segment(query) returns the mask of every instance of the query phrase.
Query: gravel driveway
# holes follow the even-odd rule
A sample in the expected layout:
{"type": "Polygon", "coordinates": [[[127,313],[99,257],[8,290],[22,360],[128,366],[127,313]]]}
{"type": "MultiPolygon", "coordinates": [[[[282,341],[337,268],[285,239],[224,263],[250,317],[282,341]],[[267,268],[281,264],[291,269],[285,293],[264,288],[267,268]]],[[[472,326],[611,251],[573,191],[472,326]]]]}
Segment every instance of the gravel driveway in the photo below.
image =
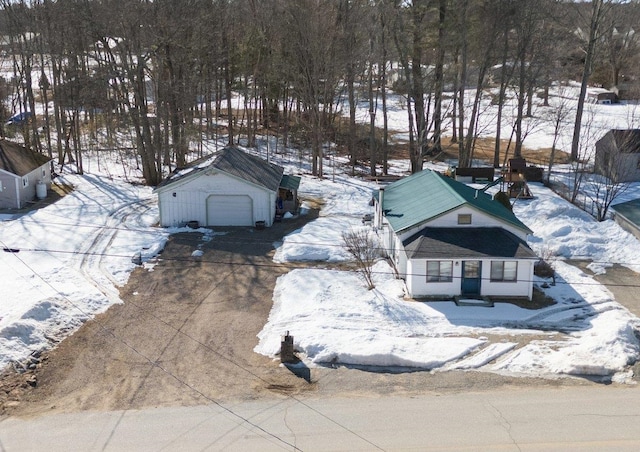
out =
{"type": "Polygon", "coordinates": [[[286,220],[262,231],[246,228],[228,228],[229,233],[205,242],[201,233],[177,234],[171,237],[156,266],[150,271],[138,268],[120,293],[125,304],[116,305],[86,324],[47,355],[36,375],[38,384],[33,388],[25,384],[7,391],[3,411],[8,414],[27,415],[54,411],[119,410],[158,406],[195,405],[287,396],[370,396],[480,391],[500,387],[584,385],[593,384],[585,380],[571,379],[552,380],[508,377],[484,372],[376,372],[345,367],[309,369],[298,377],[278,362],[254,353],[258,333],[266,323],[272,304],[272,294],[276,279],[291,268],[273,263],[273,244],[317,215],[313,213],[297,219],[286,220]],[[196,248],[204,251],[201,257],[191,257],[196,248]]]}

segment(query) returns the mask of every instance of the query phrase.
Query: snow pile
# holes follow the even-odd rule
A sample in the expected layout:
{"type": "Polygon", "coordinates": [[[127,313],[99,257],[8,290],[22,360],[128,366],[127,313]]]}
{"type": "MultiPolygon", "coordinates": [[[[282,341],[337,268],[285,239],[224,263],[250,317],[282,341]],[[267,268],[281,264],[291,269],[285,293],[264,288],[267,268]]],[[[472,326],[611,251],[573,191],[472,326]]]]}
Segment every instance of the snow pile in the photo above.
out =
{"type": "Polygon", "coordinates": [[[530,200],[519,200],[515,203],[514,212],[534,233],[530,238],[531,247],[540,255],[551,258],[555,257],[575,259],[592,259],[593,261],[589,268],[596,273],[602,273],[611,262],[619,262],[640,273],[640,263],[637,263],[637,256],[640,256],[640,242],[620,227],[612,220],[597,222],[589,215],[569,203],[541,185],[542,184],[529,184],[535,198],[530,200]]]}
{"type": "Polygon", "coordinates": [[[68,175],[63,181],[75,190],[53,204],[15,219],[0,223],[0,246],[16,252],[0,252],[0,270],[3,275],[2,292],[0,296],[0,369],[7,365],[60,340],[94,315],[107,309],[111,304],[120,302],[117,287],[126,284],[128,277],[135,266],[131,258],[138,252],[144,262],[163,249],[169,231],[151,227],[157,221],[157,208],[153,202],[151,189],[93,175],[77,176],[68,175]]]}
{"type": "Polygon", "coordinates": [[[464,355],[483,344],[480,340],[463,337],[440,337],[429,331],[443,319],[430,322],[433,316],[422,304],[402,302],[399,297],[402,293],[402,286],[399,281],[394,279],[390,268],[382,262],[374,268],[377,284],[384,287],[384,291],[377,289],[366,291],[363,281],[354,273],[318,269],[308,270],[295,270],[279,279],[273,297],[280,301],[270,314],[269,325],[259,336],[261,340],[256,352],[274,356],[279,350],[280,336],[290,326],[295,326],[291,333],[295,335],[296,346],[303,349],[312,362],[321,363],[336,362],[350,364],[381,366],[437,367],[446,362],[464,355]]]}
{"type": "MultiPolygon", "coordinates": [[[[403,299],[403,286],[383,260],[374,267],[375,289],[368,291],[359,273],[324,269],[297,269],[279,278],[274,294],[274,305],[267,323],[260,334],[256,352],[275,357],[279,351],[281,336],[288,330],[294,337],[296,348],[307,362],[317,364],[331,363],[388,367],[407,367],[444,370],[457,369],[477,369],[495,372],[536,376],[562,375],[584,375],[605,376],[624,381],[629,380],[628,366],[637,360],[640,350],[635,331],[640,329],[640,321],[617,303],[606,288],[578,269],[559,261],[555,262],[558,283],[543,290],[558,303],[538,310],[524,309],[509,303],[497,303],[494,308],[456,305],[452,302],[416,302],[403,299]],[[486,339],[488,335],[505,338],[496,342],[486,339]]],[[[535,231],[530,243],[539,253],[547,246],[554,255],[568,258],[589,257],[595,261],[592,267],[603,268],[604,262],[620,257],[630,263],[632,254],[640,255],[640,244],[612,222],[598,223],[584,213],[542,186],[533,185],[535,200],[517,202],[515,212],[522,221],[535,231]],[[628,247],[620,247],[618,243],[628,243],[628,247]]],[[[306,260],[309,255],[333,261],[350,259],[348,253],[336,252],[336,245],[343,230],[356,224],[352,216],[335,214],[330,217],[322,217],[285,238],[275,255],[278,261],[306,260]]],[[[335,195],[330,198],[332,204],[340,204],[335,195]]],[[[537,280],[536,285],[542,289],[544,280],[537,280]]]]}
{"type": "Polygon", "coordinates": [[[350,255],[343,245],[342,232],[356,229],[362,226],[361,220],[349,217],[321,217],[288,235],[284,240],[282,246],[278,247],[274,258],[275,262],[315,261],[338,262],[350,259],[350,255]],[[309,241],[310,236],[313,240],[309,241]]]}

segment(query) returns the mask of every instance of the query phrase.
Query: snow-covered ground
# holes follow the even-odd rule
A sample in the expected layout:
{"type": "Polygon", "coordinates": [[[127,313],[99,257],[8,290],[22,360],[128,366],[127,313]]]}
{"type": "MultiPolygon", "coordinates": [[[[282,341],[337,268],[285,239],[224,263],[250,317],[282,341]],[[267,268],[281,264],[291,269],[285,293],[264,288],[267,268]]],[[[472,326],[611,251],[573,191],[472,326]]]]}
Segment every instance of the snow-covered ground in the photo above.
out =
{"type": "MultiPolygon", "coordinates": [[[[617,302],[606,288],[578,269],[564,263],[561,258],[590,257],[594,271],[604,271],[606,263],[622,262],[640,272],[636,257],[640,254],[640,242],[617,226],[613,221],[598,222],[541,185],[531,184],[535,199],[515,203],[515,214],[536,233],[529,239],[533,249],[554,256],[558,278],[555,286],[543,288],[544,280],[537,279],[535,284],[558,303],[546,308],[531,310],[500,302],[492,308],[469,306],[460,307],[451,302],[418,302],[404,300],[402,284],[383,260],[373,269],[377,287],[369,292],[358,273],[320,268],[295,270],[279,278],[274,294],[274,306],[267,324],[259,335],[260,341],[255,351],[274,357],[279,351],[281,337],[288,330],[294,337],[296,347],[308,363],[338,363],[354,365],[401,366],[443,370],[472,368],[496,372],[542,376],[566,374],[612,376],[620,381],[629,380],[628,365],[638,360],[640,345],[633,328],[640,329],[640,321],[617,302]]],[[[286,237],[274,256],[277,261],[330,260],[348,259],[348,254],[337,252],[344,229],[362,227],[358,219],[369,210],[370,186],[361,183],[359,196],[354,191],[354,183],[345,195],[348,200],[360,199],[359,208],[342,209],[340,197],[331,196],[324,216],[286,237]]],[[[331,184],[305,180],[302,191],[320,191],[318,186],[331,184]]]]}
{"type": "MultiPolygon", "coordinates": [[[[591,277],[563,262],[562,258],[592,258],[592,271],[606,271],[607,265],[615,261],[640,272],[640,243],[611,221],[599,223],[540,185],[532,185],[535,199],[515,203],[515,214],[534,231],[529,243],[538,252],[556,257],[557,284],[543,290],[558,303],[540,310],[526,310],[510,304],[497,304],[495,308],[459,307],[449,302],[415,302],[402,299],[402,286],[383,261],[375,267],[376,288],[368,292],[358,273],[317,268],[295,270],[279,279],[273,297],[274,305],[268,321],[260,335],[255,351],[273,357],[278,350],[282,333],[289,330],[308,364],[333,362],[377,366],[407,366],[432,369],[472,369],[528,375],[588,374],[613,376],[618,381],[629,381],[628,365],[639,358],[640,346],[633,330],[640,329],[639,320],[616,302],[610,292],[591,277]]],[[[62,176],[76,189],[55,204],[18,218],[0,218],[0,261],[2,288],[0,295],[0,367],[24,359],[29,353],[47,347],[74,331],[84,321],[120,301],[117,288],[125,284],[133,267],[132,256],[140,252],[150,272],[154,267],[149,262],[174,230],[155,228],[158,214],[156,201],[150,189],[125,183],[117,175],[118,167],[103,161],[102,166],[86,164],[92,174],[62,176]]],[[[362,214],[371,212],[368,202],[375,184],[350,178],[333,161],[325,161],[325,180],[308,177],[307,160],[270,154],[290,172],[302,174],[301,196],[325,201],[319,218],[276,244],[275,261],[316,261],[339,262],[350,259],[341,244],[343,231],[360,227],[362,214]]],[[[634,106],[588,106],[599,124],[608,124],[617,109],[618,127],[628,127],[634,106]]],[[[532,127],[526,146],[550,146],[550,127],[532,127]]],[[[401,132],[406,128],[406,114],[398,97],[398,106],[391,112],[391,127],[401,132]]],[[[392,162],[393,171],[406,171],[407,162],[392,162]]],[[[634,185],[624,200],[640,193],[640,185],[634,185]]],[[[225,240],[223,236],[211,236],[211,240],[225,240]]],[[[264,147],[258,152],[266,158],[264,147]]]]}
{"type": "Polygon", "coordinates": [[[81,323],[115,303],[120,303],[117,287],[125,284],[133,268],[132,257],[139,251],[144,261],[157,254],[163,247],[170,231],[150,227],[157,219],[157,204],[150,189],[95,175],[66,175],[59,181],[75,187],[74,191],[50,206],[11,220],[0,222],[0,273],[2,277],[2,291],[0,297],[0,369],[13,361],[19,361],[32,352],[52,344],[74,331],[81,323]]]}

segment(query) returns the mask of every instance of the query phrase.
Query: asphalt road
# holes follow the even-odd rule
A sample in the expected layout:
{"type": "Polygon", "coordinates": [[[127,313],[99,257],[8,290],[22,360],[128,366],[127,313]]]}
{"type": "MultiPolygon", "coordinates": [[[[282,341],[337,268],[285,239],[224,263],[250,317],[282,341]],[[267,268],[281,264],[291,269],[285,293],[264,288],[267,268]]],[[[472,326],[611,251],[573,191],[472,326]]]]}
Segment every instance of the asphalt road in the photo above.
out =
{"type": "Polygon", "coordinates": [[[410,397],[356,398],[309,398],[304,396],[245,402],[234,404],[118,411],[44,415],[33,419],[8,418],[0,421],[0,451],[132,451],[189,450],[264,451],[289,450],[332,451],[384,450],[487,451],[640,451],[640,387],[599,387],[550,389],[522,389],[410,397]]]}

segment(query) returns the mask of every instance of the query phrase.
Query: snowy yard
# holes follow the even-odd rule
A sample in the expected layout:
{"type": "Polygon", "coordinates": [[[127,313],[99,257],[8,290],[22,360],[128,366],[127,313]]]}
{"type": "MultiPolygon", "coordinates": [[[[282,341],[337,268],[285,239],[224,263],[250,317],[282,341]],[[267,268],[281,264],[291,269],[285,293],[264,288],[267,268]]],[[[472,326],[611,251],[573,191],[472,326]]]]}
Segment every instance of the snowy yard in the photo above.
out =
{"type": "MultiPolygon", "coordinates": [[[[255,351],[271,357],[278,352],[281,335],[290,330],[305,362],[381,366],[404,366],[434,370],[466,369],[534,376],[582,375],[607,376],[619,381],[630,381],[629,365],[638,360],[640,321],[619,304],[606,288],[578,269],[565,264],[562,259],[581,258],[593,260],[589,268],[597,273],[618,262],[640,273],[640,243],[610,220],[600,223],[540,185],[531,184],[535,199],[517,202],[513,211],[534,233],[528,241],[536,253],[555,257],[558,284],[544,289],[542,279],[534,283],[558,303],[540,310],[528,310],[503,302],[492,308],[456,305],[447,301],[427,303],[403,300],[402,282],[395,280],[384,261],[375,268],[376,289],[367,291],[358,273],[317,268],[295,270],[280,278],[274,290],[272,314],[260,335],[255,351]]],[[[3,276],[0,298],[0,368],[25,359],[29,354],[51,346],[74,331],[87,319],[121,301],[117,295],[134,266],[130,258],[139,251],[150,272],[154,265],[148,262],[163,246],[172,230],[153,227],[158,218],[157,202],[149,188],[131,185],[117,177],[120,165],[94,164],[87,158],[85,176],[64,174],[64,180],[76,189],[55,204],[20,217],[0,217],[0,247],[0,272],[3,276]]],[[[324,201],[320,217],[276,244],[275,262],[322,261],[337,263],[350,259],[342,244],[342,231],[360,227],[363,214],[372,212],[368,204],[376,185],[348,177],[332,161],[323,180],[310,177],[304,161],[289,154],[271,155],[292,174],[303,172],[300,196],[324,201]]],[[[605,106],[588,104],[597,130],[633,126],[637,120],[635,106],[605,106]]],[[[530,148],[550,146],[550,128],[541,123],[532,128],[525,144],[530,148]]],[[[389,119],[398,139],[407,128],[401,98],[389,119]]],[[[640,184],[634,184],[619,202],[640,197],[640,184]]],[[[390,161],[394,173],[406,172],[408,161],[390,161]]],[[[491,124],[483,124],[483,135],[492,136],[491,124]]],[[[563,133],[560,148],[566,148],[567,133],[563,133]]],[[[366,119],[370,115],[364,108],[358,114],[366,119]]],[[[448,165],[442,162],[436,169],[443,171],[448,165]]],[[[224,240],[224,236],[212,236],[210,240],[224,240]]],[[[257,152],[266,158],[265,146],[257,152]]],[[[545,116],[540,106],[537,117],[545,116]]]]}
{"type": "MultiPolygon", "coordinates": [[[[281,336],[288,330],[294,337],[296,347],[308,364],[332,363],[389,367],[408,367],[440,370],[469,369],[534,376],[583,375],[612,377],[615,381],[630,381],[628,366],[636,361],[640,352],[639,341],[635,334],[640,328],[640,321],[617,302],[606,288],[578,269],[564,263],[563,258],[590,257],[595,262],[590,266],[596,272],[605,270],[606,262],[633,262],[640,251],[640,243],[610,220],[600,224],[541,185],[533,185],[535,199],[516,203],[516,215],[536,233],[530,237],[530,244],[537,252],[546,249],[556,257],[557,284],[546,288],[545,280],[537,279],[534,284],[557,302],[553,306],[535,310],[525,309],[509,303],[496,303],[495,307],[457,306],[451,301],[421,302],[403,300],[402,282],[395,279],[389,266],[382,260],[374,268],[376,288],[368,292],[358,273],[317,268],[295,270],[279,279],[274,294],[274,305],[268,323],[260,334],[260,342],[255,351],[271,357],[279,352],[281,336]]],[[[359,196],[352,189],[344,193],[351,206],[342,209],[340,197],[332,195],[323,216],[287,237],[276,253],[276,261],[329,260],[348,259],[346,253],[338,251],[342,232],[346,228],[362,227],[357,219],[369,209],[367,202],[371,187],[362,183],[359,196]],[[359,208],[355,208],[354,199],[360,199],[359,208]]],[[[306,181],[309,192],[320,191],[318,182],[306,181]]]]}

